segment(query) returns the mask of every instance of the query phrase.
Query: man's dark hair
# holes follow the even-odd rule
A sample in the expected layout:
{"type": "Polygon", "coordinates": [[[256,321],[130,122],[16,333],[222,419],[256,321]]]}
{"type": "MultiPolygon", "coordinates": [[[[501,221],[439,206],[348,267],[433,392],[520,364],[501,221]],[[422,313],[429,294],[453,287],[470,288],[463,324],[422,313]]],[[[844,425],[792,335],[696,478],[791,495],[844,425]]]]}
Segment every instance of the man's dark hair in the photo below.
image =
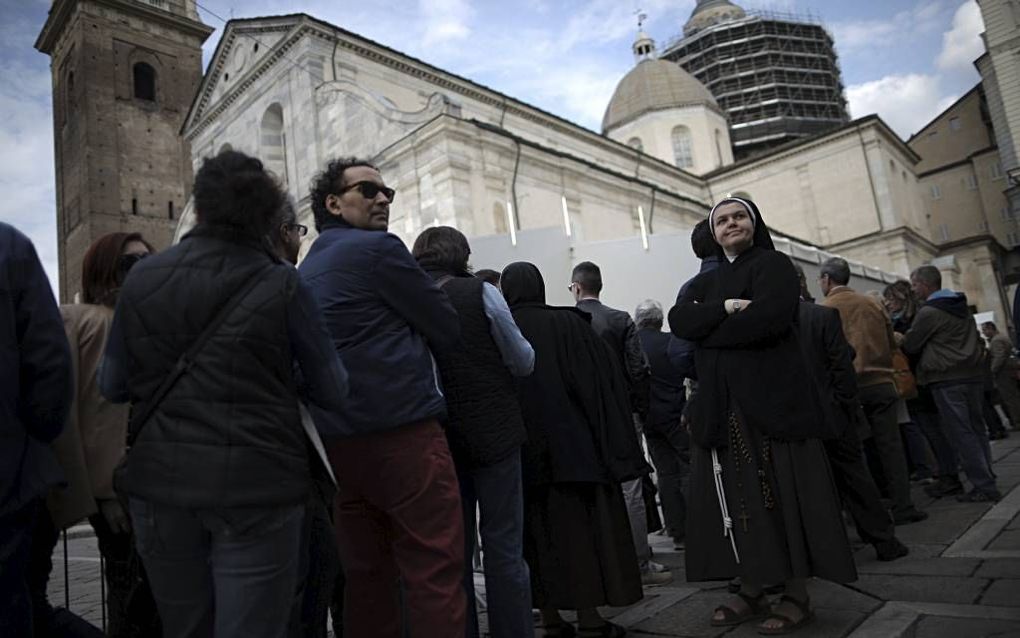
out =
{"type": "Polygon", "coordinates": [[[911,275],[911,279],[920,281],[929,287],[935,288],[937,290],[942,288],[942,279],[940,271],[936,267],[929,265],[925,265],[915,269],[911,275]]]}
{"type": "Polygon", "coordinates": [[[334,217],[326,207],[326,198],[331,194],[338,194],[346,185],[343,179],[344,172],[349,168],[363,166],[379,170],[368,161],[354,157],[342,157],[330,160],[327,164],[325,169],[314,177],[310,186],[310,194],[311,204],[316,230],[320,232],[325,223],[334,217]]]}
{"type": "Polygon", "coordinates": [[[718,247],[713,237],[708,218],[698,222],[692,230],[691,237],[691,243],[693,251],[699,259],[705,259],[717,254],[718,247]]]}
{"type": "Polygon", "coordinates": [[[805,301],[814,302],[814,299],[807,287],[807,281],[805,272],[802,266],[798,263],[791,260],[791,262],[797,275],[801,297],[805,301]]]}
{"type": "Polygon", "coordinates": [[[831,281],[838,285],[844,286],[849,283],[851,274],[849,264],[845,259],[838,257],[834,257],[828,259],[822,263],[820,270],[820,276],[828,276],[831,281]]]}
{"type": "Polygon", "coordinates": [[[143,237],[140,233],[130,233],[116,232],[102,236],[91,245],[84,256],[82,266],[82,290],[84,303],[114,307],[117,300],[117,293],[123,284],[126,274],[121,257],[127,244],[133,241],[137,241],[145,245],[151,254],[155,249],[143,237]]]}
{"type": "Polygon", "coordinates": [[[995,323],[990,321],[987,321],[982,323],[982,327],[989,329],[994,332],[999,332],[995,323]]]}
{"type": "Polygon", "coordinates": [[[193,192],[196,218],[199,224],[224,229],[238,235],[262,240],[269,232],[283,202],[284,194],[274,177],[265,170],[261,161],[238,151],[228,150],[205,160],[195,177],[193,192]]]}
{"type": "Polygon", "coordinates": [[[470,253],[470,247],[466,237],[458,230],[449,226],[427,227],[415,240],[411,253],[424,270],[439,270],[455,274],[469,273],[468,260],[470,253]]]}
{"type": "Polygon", "coordinates": [[[576,265],[572,270],[571,281],[576,283],[586,292],[597,295],[601,292],[603,285],[600,268],[595,264],[589,261],[585,261],[576,265]]]}
{"type": "Polygon", "coordinates": [[[283,247],[283,239],[280,230],[283,225],[292,225],[297,223],[297,216],[295,203],[293,198],[288,194],[284,194],[283,203],[273,221],[268,237],[275,251],[279,253],[283,247]]]}
{"type": "Polygon", "coordinates": [[[492,285],[498,287],[500,282],[501,275],[500,272],[490,269],[482,269],[474,272],[475,276],[492,285]]]}

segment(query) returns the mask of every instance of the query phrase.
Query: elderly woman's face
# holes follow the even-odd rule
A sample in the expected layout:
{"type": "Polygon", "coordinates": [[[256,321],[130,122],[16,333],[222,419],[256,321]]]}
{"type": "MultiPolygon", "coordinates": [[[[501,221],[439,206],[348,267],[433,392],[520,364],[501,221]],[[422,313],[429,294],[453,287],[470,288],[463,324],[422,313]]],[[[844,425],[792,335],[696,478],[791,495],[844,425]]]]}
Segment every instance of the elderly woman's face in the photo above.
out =
{"type": "Polygon", "coordinates": [[[737,254],[750,247],[753,242],[754,225],[749,212],[743,205],[737,202],[729,202],[720,206],[716,211],[713,218],[713,226],[712,230],[717,243],[729,254],[737,254]]]}

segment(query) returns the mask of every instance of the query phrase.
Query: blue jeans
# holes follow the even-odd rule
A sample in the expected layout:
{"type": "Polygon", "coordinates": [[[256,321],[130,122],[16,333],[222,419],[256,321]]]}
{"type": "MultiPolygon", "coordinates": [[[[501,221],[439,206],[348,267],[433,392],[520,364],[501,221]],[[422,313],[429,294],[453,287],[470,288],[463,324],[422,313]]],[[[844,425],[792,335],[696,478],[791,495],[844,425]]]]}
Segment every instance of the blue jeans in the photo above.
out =
{"type": "Polygon", "coordinates": [[[471,560],[474,550],[476,534],[476,503],[481,512],[480,529],[490,635],[494,638],[519,638],[533,635],[530,571],[523,557],[523,498],[520,453],[513,453],[506,459],[491,466],[476,468],[457,467],[465,525],[465,568],[464,587],[468,603],[468,618],[465,634],[468,638],[477,638],[479,634],[471,560]]]}
{"type": "Polygon", "coordinates": [[[163,624],[165,638],[225,638],[239,636],[247,638],[282,638],[286,635],[296,588],[305,508],[304,504],[260,508],[188,509],[131,499],[130,510],[138,550],[144,564],[163,624]]]}
{"type": "Polygon", "coordinates": [[[961,466],[975,490],[987,493],[998,493],[991,469],[991,456],[989,442],[983,418],[983,387],[981,381],[934,384],[931,387],[941,419],[942,424],[959,457],[961,466]]]}

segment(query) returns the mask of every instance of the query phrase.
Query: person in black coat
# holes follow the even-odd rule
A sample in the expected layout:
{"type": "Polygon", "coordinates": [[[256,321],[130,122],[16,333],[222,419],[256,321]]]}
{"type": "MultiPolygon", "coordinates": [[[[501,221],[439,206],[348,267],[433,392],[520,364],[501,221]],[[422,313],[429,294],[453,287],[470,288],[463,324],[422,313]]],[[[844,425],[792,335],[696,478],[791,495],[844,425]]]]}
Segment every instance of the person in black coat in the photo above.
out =
{"type": "Polygon", "coordinates": [[[133,266],[121,289],[98,378],[102,394],[113,403],[131,402],[135,416],[154,406],[147,421],[129,423],[129,437],[134,439],[117,482],[117,494],[127,494],[135,538],[167,638],[198,635],[278,638],[286,633],[297,584],[304,513],[312,486],[308,441],[301,424],[295,363],[308,399],[325,409],[342,407],[347,393],[347,372],[337,356],[310,289],[295,270],[271,253],[266,237],[284,199],[278,185],[259,160],[232,150],[206,159],[195,177],[194,198],[198,225],[176,245],[133,266]],[[198,352],[185,356],[210,324],[215,329],[198,352]],[[160,400],[159,388],[182,366],[184,370],[160,400]]]}
{"type": "Polygon", "coordinates": [[[711,622],[717,626],[734,625],[768,616],[758,628],[764,632],[787,632],[812,619],[805,582],[812,575],[843,583],[856,580],[856,572],[819,429],[825,419],[816,393],[803,391],[811,384],[795,331],[800,295],[791,259],[776,251],[762,216],[752,201],[727,197],[713,208],[708,219],[723,260],[717,271],[696,278],[668,317],[674,335],[695,342],[699,389],[689,412],[692,440],[692,465],[687,546],[687,577],[691,581],[740,577],[743,585],[736,598],[716,609],[711,622]],[[780,603],[769,613],[762,586],[784,581],[786,591],[780,603]]]}
{"type": "Polygon", "coordinates": [[[0,636],[32,636],[32,607],[26,578],[34,524],[44,505],[43,500],[49,488],[63,482],[64,476],[49,445],[63,430],[72,400],[72,370],[70,352],[61,317],[44,271],[31,241],[14,227],[0,221],[0,567],[0,636]]]}
{"type": "Polygon", "coordinates": [[[649,299],[638,305],[635,311],[635,320],[641,345],[649,363],[650,375],[648,410],[643,423],[643,432],[656,473],[666,530],[673,540],[676,549],[682,548],[686,533],[686,500],[684,496],[685,481],[689,473],[689,436],[681,424],[682,417],[686,402],[685,376],[668,354],[669,343],[676,338],[663,330],[663,308],[657,301],[649,299]]]}
{"type": "Polygon", "coordinates": [[[595,607],[604,605],[625,606],[642,599],[638,564],[620,484],[648,472],[631,419],[626,385],[612,351],[590,326],[590,315],[576,309],[546,306],[544,280],[535,265],[519,261],[505,267],[500,286],[521,332],[535,350],[535,372],[519,381],[518,390],[527,436],[523,449],[523,470],[525,490],[525,556],[531,569],[533,602],[542,612],[543,626],[561,636],[573,635],[574,629],[561,618],[559,609],[577,609],[582,636],[623,636],[623,629],[602,619],[595,607]]]}
{"type": "Polygon", "coordinates": [[[835,309],[822,306],[809,301],[803,269],[795,265],[802,292],[798,322],[798,335],[809,373],[821,400],[828,434],[824,441],[836,485],[844,505],[851,515],[861,539],[874,547],[880,561],[890,561],[907,555],[909,550],[895,536],[895,527],[887,509],[882,505],[880,493],[865,462],[857,432],[860,410],[852,351],[845,337],[839,312],[835,309]]]}

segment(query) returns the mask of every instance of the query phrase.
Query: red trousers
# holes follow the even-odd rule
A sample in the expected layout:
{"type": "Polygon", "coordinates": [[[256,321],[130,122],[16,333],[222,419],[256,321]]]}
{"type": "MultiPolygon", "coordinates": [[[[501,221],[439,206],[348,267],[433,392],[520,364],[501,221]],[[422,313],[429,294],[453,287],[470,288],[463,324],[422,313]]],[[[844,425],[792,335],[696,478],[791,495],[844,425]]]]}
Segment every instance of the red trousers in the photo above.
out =
{"type": "Polygon", "coordinates": [[[463,587],[464,565],[464,532],[458,482],[445,435],[437,421],[431,420],[375,434],[332,441],[326,449],[340,488],[334,505],[338,547],[346,579],[344,606],[344,633],[354,637],[400,638],[401,616],[405,617],[412,638],[459,638],[463,636],[467,603],[463,587]],[[404,615],[400,603],[400,586],[404,597],[404,615]]]}

